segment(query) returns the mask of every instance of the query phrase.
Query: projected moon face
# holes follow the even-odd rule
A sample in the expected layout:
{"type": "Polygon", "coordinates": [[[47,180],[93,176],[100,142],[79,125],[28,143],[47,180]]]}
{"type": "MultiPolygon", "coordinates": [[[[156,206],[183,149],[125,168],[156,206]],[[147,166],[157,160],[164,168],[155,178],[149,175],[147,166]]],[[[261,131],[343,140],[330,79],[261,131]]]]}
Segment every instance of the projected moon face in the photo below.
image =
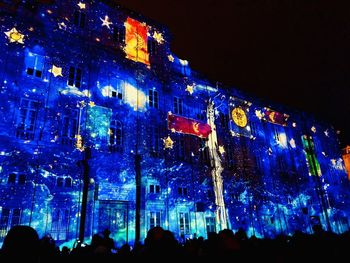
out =
{"type": "Polygon", "coordinates": [[[198,124],[197,122],[193,124],[193,130],[197,133],[199,133],[199,122],[198,124]]]}
{"type": "Polygon", "coordinates": [[[237,107],[233,109],[231,114],[234,122],[237,126],[242,127],[242,128],[246,126],[248,121],[247,122],[247,117],[244,111],[241,107],[237,107]]]}

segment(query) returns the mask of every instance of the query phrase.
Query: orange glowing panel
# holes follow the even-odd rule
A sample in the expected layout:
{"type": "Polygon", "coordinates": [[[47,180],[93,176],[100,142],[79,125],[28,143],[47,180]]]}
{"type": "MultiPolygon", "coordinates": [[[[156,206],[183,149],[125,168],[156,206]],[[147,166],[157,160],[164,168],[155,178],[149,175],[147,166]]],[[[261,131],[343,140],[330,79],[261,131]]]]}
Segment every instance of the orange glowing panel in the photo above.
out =
{"type": "Polygon", "coordinates": [[[343,151],[343,155],[342,155],[344,162],[346,170],[348,175],[348,179],[350,180],[350,146],[346,146],[345,150],[344,148],[343,151]]]}
{"type": "Polygon", "coordinates": [[[128,17],[125,23],[126,30],[125,39],[126,46],[125,46],[124,50],[126,53],[126,57],[134,61],[143,63],[149,66],[150,64],[149,59],[149,55],[147,45],[147,25],[138,21],[128,17]]]}

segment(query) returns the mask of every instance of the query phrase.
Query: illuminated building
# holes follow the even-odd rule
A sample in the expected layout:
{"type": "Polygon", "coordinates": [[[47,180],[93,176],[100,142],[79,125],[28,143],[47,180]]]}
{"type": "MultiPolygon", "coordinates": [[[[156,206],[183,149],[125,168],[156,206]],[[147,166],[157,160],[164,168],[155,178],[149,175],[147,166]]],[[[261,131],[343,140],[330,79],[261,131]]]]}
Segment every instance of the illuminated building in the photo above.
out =
{"type": "Polygon", "coordinates": [[[296,229],[311,234],[313,225],[320,223],[327,229],[340,234],[349,229],[349,185],[339,149],[336,133],[332,127],[307,115],[279,105],[248,96],[238,89],[220,86],[191,70],[188,61],[180,59],[169,50],[169,34],[164,27],[117,6],[111,7],[108,1],[42,1],[1,1],[0,112],[0,240],[4,237],[12,225],[23,224],[33,226],[41,235],[48,233],[61,244],[71,244],[78,238],[82,215],[87,215],[84,220],[85,240],[108,227],[118,245],[138,239],[143,240],[150,227],[159,225],[172,231],[177,238],[195,235],[206,237],[208,232],[229,228],[235,231],[241,227],[250,235],[261,237],[272,237],[280,233],[292,234],[296,229]],[[86,196],[86,207],[82,204],[86,196]]]}
{"type": "Polygon", "coordinates": [[[345,167],[348,175],[348,179],[350,180],[350,146],[346,146],[343,150],[342,159],[343,157],[345,167]]]}

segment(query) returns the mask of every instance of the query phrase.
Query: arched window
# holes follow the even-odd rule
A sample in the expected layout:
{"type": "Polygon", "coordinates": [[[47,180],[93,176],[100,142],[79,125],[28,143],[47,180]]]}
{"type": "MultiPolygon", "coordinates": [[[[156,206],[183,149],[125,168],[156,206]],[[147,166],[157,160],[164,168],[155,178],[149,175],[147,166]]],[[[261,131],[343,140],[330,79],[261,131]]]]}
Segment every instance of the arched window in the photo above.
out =
{"type": "Polygon", "coordinates": [[[110,127],[109,134],[110,135],[109,140],[109,144],[111,151],[122,151],[122,125],[120,121],[116,120],[112,120],[110,123],[110,127]]]}

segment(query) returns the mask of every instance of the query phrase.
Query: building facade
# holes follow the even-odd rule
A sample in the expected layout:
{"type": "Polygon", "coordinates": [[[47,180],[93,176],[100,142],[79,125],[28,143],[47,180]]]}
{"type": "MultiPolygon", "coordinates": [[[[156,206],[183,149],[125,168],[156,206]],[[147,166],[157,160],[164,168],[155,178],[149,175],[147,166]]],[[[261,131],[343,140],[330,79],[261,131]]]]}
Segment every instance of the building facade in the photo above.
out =
{"type": "Polygon", "coordinates": [[[144,239],[149,229],[157,225],[170,230],[180,239],[196,235],[206,237],[209,232],[228,228],[235,231],[242,227],[250,236],[273,237],[278,234],[292,234],[297,230],[312,234],[312,225],[320,224],[326,229],[340,234],[349,229],[349,185],[335,130],[332,126],[304,113],[248,95],[233,87],[226,87],[211,81],[191,70],[187,61],[178,58],[170,49],[170,35],[166,28],[137,14],[116,5],[111,1],[24,1],[1,1],[0,66],[0,240],[4,237],[11,226],[18,224],[31,225],[40,235],[49,234],[60,244],[68,244],[79,238],[79,231],[86,239],[107,228],[118,245],[144,239]],[[86,215],[81,233],[82,215],[86,215]]]}

